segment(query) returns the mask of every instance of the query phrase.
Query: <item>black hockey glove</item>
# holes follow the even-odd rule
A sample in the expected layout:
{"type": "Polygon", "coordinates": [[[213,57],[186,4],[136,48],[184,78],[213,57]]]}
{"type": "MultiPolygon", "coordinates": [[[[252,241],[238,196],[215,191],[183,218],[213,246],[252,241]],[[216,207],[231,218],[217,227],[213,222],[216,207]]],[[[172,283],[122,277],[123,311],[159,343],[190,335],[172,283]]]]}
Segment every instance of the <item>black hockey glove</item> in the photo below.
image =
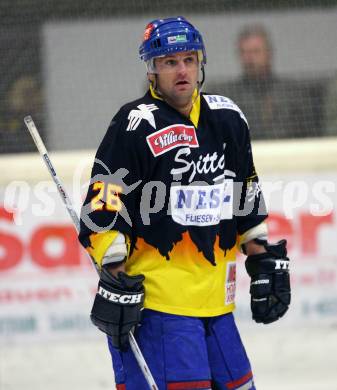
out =
{"type": "Polygon", "coordinates": [[[140,322],[144,299],[143,275],[131,276],[123,272],[118,272],[118,278],[111,275],[103,266],[102,269],[97,291],[91,313],[91,321],[102,331],[111,337],[112,344],[117,348],[126,349],[128,345],[128,333],[140,322]]]}
{"type": "Polygon", "coordinates": [[[262,323],[267,324],[275,321],[282,317],[288,309],[290,302],[291,296],[289,272],[289,258],[287,257],[286,240],[282,240],[275,244],[269,244],[265,241],[255,240],[259,243],[263,245],[267,252],[262,254],[252,255],[248,256],[245,263],[246,269],[251,278],[250,288],[252,317],[258,323],[262,323]]]}

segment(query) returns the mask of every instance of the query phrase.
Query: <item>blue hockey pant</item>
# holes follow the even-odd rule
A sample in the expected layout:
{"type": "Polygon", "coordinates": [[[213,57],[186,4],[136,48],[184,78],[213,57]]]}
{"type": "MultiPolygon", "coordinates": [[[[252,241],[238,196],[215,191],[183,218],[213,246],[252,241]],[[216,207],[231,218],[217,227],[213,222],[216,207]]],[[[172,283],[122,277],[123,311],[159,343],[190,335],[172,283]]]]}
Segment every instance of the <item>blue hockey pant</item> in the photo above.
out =
{"type": "MultiPolygon", "coordinates": [[[[208,389],[221,390],[255,390],[250,364],[231,313],[215,317],[201,318],[173,315],[145,309],[141,323],[135,334],[136,339],[152,374],[160,390],[204,390],[208,389]]],[[[117,390],[148,390],[149,388],[130,348],[124,353],[114,348],[109,341],[109,348],[111,352],[117,390]]]]}

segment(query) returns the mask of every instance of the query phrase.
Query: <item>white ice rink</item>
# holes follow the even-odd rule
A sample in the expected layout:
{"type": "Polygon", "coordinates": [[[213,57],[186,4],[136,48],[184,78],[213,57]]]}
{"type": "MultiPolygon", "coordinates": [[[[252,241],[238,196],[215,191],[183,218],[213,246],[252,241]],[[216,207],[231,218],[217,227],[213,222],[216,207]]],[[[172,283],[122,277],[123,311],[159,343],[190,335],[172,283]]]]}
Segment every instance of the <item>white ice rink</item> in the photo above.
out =
{"type": "MultiPolygon", "coordinates": [[[[251,328],[242,330],[242,336],[254,370],[257,390],[337,390],[337,328],[325,327],[321,328],[293,329],[276,329],[263,326],[259,328],[254,327],[254,335],[251,328]]],[[[36,345],[28,344],[24,347],[14,346],[2,346],[0,354],[0,390],[114,390],[113,374],[111,368],[110,359],[103,335],[100,341],[74,342],[68,341],[67,343],[53,342],[36,345]]]]}

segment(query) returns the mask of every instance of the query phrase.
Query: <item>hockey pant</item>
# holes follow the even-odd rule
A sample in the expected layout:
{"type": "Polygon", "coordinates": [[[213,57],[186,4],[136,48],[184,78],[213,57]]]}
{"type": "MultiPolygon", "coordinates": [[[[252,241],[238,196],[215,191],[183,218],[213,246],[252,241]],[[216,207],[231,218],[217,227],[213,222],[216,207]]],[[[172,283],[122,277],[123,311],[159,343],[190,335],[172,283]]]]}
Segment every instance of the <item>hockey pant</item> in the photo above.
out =
{"type": "MultiPolygon", "coordinates": [[[[221,390],[255,390],[250,364],[238,332],[232,313],[216,317],[204,318],[199,318],[173,315],[145,309],[141,323],[135,335],[138,343],[151,372],[160,390],[204,390],[208,389],[221,390]]],[[[148,390],[149,388],[130,348],[125,352],[121,352],[114,348],[109,341],[109,348],[111,352],[117,390],[148,390]]]]}

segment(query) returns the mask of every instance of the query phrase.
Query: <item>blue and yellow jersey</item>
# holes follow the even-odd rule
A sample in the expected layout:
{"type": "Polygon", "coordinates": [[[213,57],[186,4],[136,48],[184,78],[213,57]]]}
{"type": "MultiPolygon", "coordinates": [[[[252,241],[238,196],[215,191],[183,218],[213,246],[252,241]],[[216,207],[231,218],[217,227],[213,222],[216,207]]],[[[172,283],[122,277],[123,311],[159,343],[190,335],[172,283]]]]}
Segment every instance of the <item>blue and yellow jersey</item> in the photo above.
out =
{"type": "Polygon", "coordinates": [[[195,95],[193,108],[188,119],[149,90],[144,97],[123,106],[113,119],[97,152],[90,185],[81,215],[80,241],[99,262],[118,231],[127,236],[130,249],[126,265],[126,272],[132,275],[145,274],[145,307],[173,314],[205,317],[219,315],[233,311],[235,302],[235,254],[238,237],[259,224],[266,218],[264,203],[253,162],[247,121],[238,107],[229,99],[222,96],[206,94],[195,95]]]}

